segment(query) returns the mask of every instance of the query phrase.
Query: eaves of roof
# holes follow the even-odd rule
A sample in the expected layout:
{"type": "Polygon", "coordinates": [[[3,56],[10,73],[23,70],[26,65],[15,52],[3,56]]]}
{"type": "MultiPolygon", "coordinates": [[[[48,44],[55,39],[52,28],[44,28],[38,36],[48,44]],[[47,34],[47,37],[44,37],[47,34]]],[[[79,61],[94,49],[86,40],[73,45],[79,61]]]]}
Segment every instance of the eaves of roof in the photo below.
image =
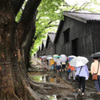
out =
{"type": "Polygon", "coordinates": [[[73,19],[75,19],[82,22],[87,23],[90,21],[97,21],[95,22],[99,21],[100,23],[100,13],[89,13],[75,12],[69,12],[65,11],[64,10],[63,15],[73,19]]]}

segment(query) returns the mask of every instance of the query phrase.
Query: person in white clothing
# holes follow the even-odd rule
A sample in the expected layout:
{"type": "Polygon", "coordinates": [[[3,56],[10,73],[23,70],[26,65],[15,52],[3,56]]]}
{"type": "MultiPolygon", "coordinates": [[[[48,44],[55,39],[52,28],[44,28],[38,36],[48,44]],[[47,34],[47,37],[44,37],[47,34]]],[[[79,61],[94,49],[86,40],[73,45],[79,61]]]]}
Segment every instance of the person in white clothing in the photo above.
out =
{"type": "Polygon", "coordinates": [[[61,59],[60,61],[59,56],[56,61],[56,67],[57,73],[61,72],[61,59]]]}

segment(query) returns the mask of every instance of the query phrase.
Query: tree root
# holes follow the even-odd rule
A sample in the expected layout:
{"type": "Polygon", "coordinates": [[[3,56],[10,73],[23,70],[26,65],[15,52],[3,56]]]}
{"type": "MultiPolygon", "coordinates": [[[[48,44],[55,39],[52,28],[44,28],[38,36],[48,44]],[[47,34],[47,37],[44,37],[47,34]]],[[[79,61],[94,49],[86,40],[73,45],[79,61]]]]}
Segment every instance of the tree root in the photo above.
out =
{"type": "Polygon", "coordinates": [[[30,83],[30,87],[34,90],[41,94],[49,94],[51,90],[52,91],[55,90],[56,91],[61,89],[66,90],[70,90],[68,91],[72,90],[73,87],[72,87],[68,85],[69,86],[64,86],[60,84],[54,83],[38,83],[31,80],[30,83]]]}
{"type": "Polygon", "coordinates": [[[6,95],[6,100],[19,100],[21,99],[17,97],[19,96],[15,95],[14,91],[13,93],[9,93],[9,91],[6,95]]]}

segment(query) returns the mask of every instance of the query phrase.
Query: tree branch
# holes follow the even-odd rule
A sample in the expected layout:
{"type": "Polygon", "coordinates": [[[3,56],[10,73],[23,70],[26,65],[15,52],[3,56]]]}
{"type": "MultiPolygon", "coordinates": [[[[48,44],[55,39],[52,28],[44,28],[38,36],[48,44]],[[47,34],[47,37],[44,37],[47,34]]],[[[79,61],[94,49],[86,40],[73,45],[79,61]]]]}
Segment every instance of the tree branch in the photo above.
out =
{"type": "Polygon", "coordinates": [[[75,11],[79,11],[84,10],[88,3],[89,4],[91,2],[87,2],[83,3],[78,9],[73,10],[75,13],[75,11]]]}
{"type": "Polygon", "coordinates": [[[20,30],[22,31],[18,33],[19,45],[20,45],[25,41],[27,36],[29,33],[29,31],[30,33],[32,29],[31,29],[34,22],[35,24],[35,18],[33,17],[36,17],[36,13],[38,5],[40,4],[41,0],[28,0],[28,1],[22,14],[22,15],[18,28],[19,26],[19,30],[21,26],[23,30],[20,30]]]}
{"type": "Polygon", "coordinates": [[[75,4],[70,10],[71,11],[79,4],[75,4]]]}
{"type": "Polygon", "coordinates": [[[28,1],[22,14],[21,21],[21,23],[25,24],[25,26],[33,20],[33,16],[35,15],[36,11],[37,8],[41,1],[42,0],[28,0],[28,1]]]}
{"type": "Polygon", "coordinates": [[[24,2],[24,0],[9,0],[11,3],[13,7],[15,15],[17,14],[24,2]]]}

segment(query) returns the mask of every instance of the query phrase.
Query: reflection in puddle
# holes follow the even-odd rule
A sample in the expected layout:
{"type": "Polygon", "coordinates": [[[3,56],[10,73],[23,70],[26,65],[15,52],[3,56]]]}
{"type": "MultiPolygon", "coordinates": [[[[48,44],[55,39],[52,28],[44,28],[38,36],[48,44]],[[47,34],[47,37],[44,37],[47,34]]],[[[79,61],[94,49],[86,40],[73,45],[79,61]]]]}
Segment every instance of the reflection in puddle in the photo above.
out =
{"type": "Polygon", "coordinates": [[[47,98],[50,100],[57,100],[57,99],[56,95],[51,95],[53,96],[47,95],[47,98]]]}
{"type": "Polygon", "coordinates": [[[34,76],[36,75],[32,76],[34,75],[30,76],[31,79],[37,82],[51,82],[55,83],[59,80],[54,76],[42,75],[38,75],[34,76]]]}
{"type": "Polygon", "coordinates": [[[41,76],[32,76],[31,79],[37,82],[42,82],[43,81],[41,76]]]}

